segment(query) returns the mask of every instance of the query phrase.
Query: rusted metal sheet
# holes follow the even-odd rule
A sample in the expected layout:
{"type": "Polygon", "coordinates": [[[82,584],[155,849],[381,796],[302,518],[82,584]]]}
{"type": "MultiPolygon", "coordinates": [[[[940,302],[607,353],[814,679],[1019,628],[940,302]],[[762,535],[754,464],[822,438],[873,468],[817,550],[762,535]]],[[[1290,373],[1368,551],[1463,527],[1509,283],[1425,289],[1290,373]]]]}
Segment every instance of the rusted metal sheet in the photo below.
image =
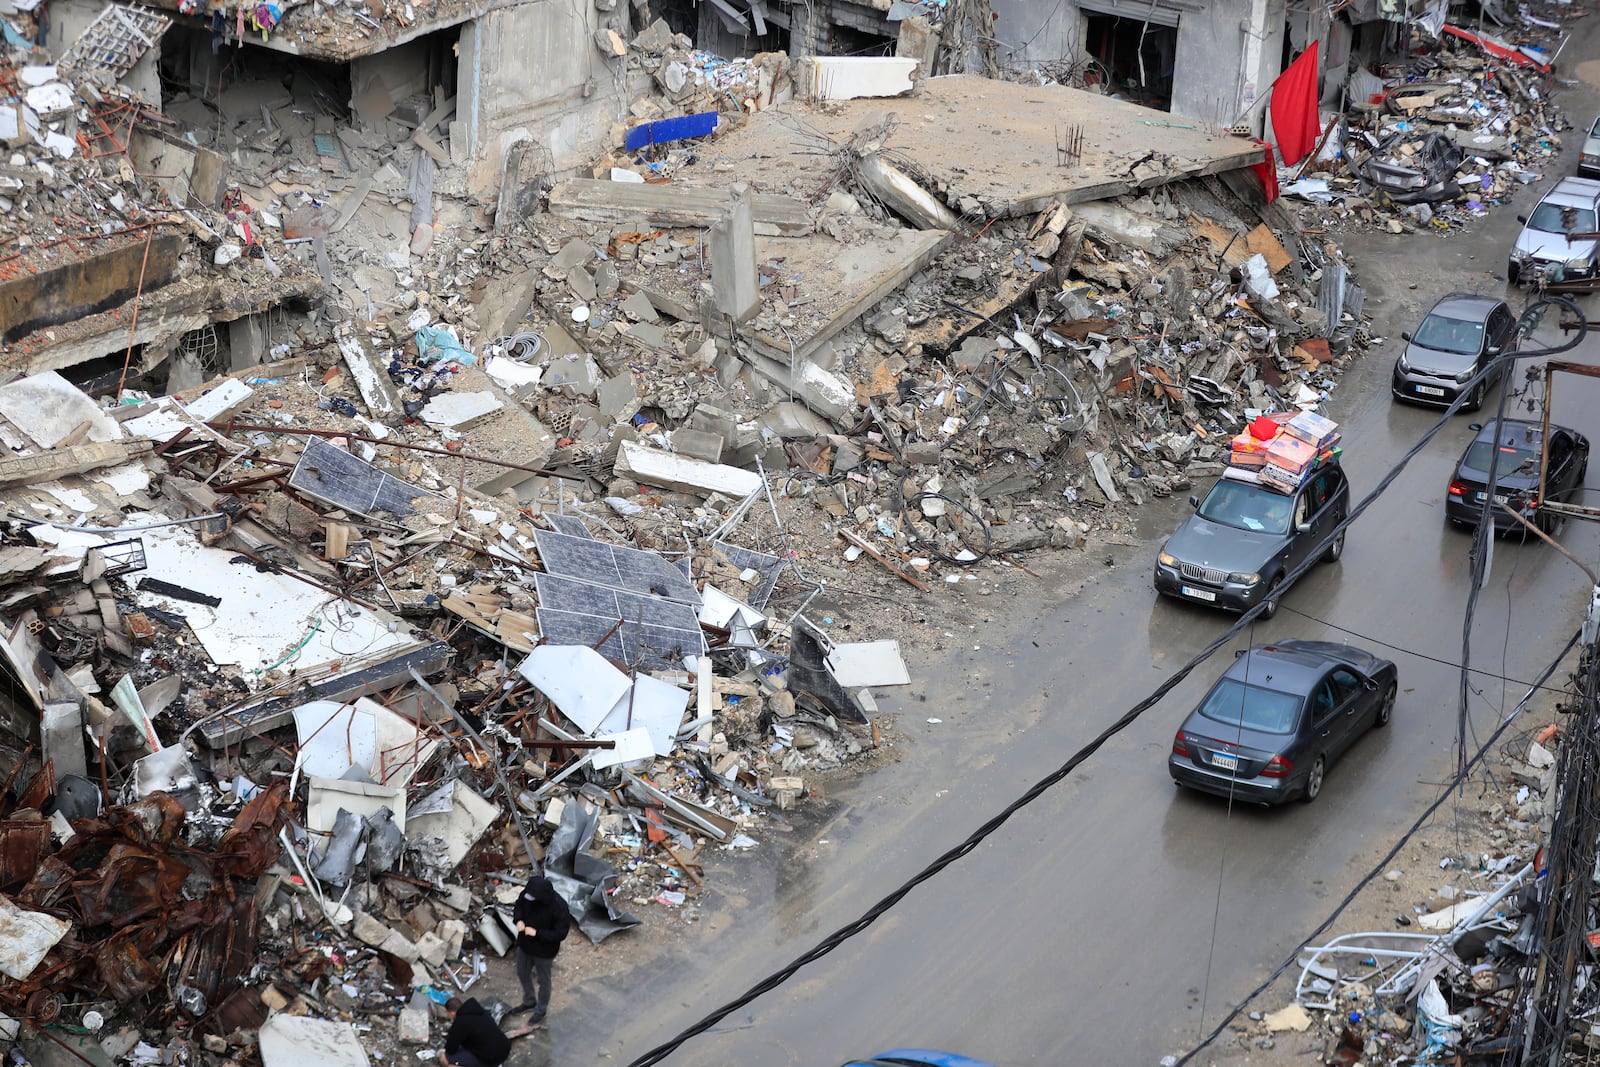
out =
{"type": "Polygon", "coordinates": [[[208,1003],[214,1003],[221,994],[232,988],[253,963],[257,941],[258,919],[258,902],[253,893],[239,896],[220,922],[212,924],[196,933],[191,951],[187,955],[192,962],[183,970],[181,981],[203,993],[208,1003]]]}
{"type": "Polygon", "coordinates": [[[39,772],[34,775],[25,789],[20,793],[17,803],[17,810],[25,809],[40,810],[56,790],[53,761],[46,760],[39,772]]]}
{"type": "Polygon", "coordinates": [[[27,883],[33,878],[43,860],[47,857],[50,844],[50,824],[42,819],[10,819],[0,823],[0,889],[9,890],[27,883]]]}
{"type": "Polygon", "coordinates": [[[87,926],[109,925],[120,928],[148,915],[164,913],[174,904],[191,868],[172,857],[125,844],[113,845],[102,864],[73,882],[80,920],[87,926]]]}
{"type": "Polygon", "coordinates": [[[156,963],[146,958],[146,951],[141,944],[141,928],[127,928],[95,946],[93,954],[95,974],[103,991],[120,1004],[151,990],[161,984],[162,972],[156,963]]]}
{"type": "MultiPolygon", "coordinates": [[[[209,1005],[235,991],[256,958],[259,902],[252,882],[278,859],[280,846],[275,836],[284,819],[287,784],[279,782],[247,803],[214,849],[190,846],[182,837],[186,813],[175,797],[158,792],[133,804],[109,808],[97,819],[78,820],[75,836],[54,855],[49,855],[48,823],[42,839],[30,837],[26,819],[0,823],[0,876],[22,885],[18,900],[73,922],[76,940],[64,939],[26,981],[0,980],[0,1008],[40,1021],[49,1006],[39,997],[82,993],[123,1003],[174,982],[200,990],[209,1005]]],[[[250,1001],[225,1001],[250,1018],[250,1001]]]]}

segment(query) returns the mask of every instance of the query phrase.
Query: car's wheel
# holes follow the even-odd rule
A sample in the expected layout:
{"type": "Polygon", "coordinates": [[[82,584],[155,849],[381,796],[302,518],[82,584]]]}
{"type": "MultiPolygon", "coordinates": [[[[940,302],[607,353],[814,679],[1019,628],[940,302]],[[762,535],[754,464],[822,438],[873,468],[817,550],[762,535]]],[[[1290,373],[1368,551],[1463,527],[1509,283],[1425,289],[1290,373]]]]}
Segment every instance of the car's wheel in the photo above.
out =
{"type": "Polygon", "coordinates": [[[1393,712],[1397,697],[1397,685],[1393,683],[1388,687],[1381,700],[1374,722],[1375,728],[1384,728],[1392,721],[1393,712]]]}
{"type": "Polygon", "coordinates": [[[1309,804],[1317,799],[1321,792],[1325,776],[1326,764],[1325,758],[1319,754],[1314,762],[1307,779],[1301,799],[1305,803],[1309,804]]]}
{"type": "Polygon", "coordinates": [[[1344,545],[1346,532],[1342,530],[1335,539],[1324,552],[1323,560],[1330,563],[1336,562],[1341,558],[1344,545]]]}
{"type": "Polygon", "coordinates": [[[1482,407],[1487,391],[1487,380],[1479,382],[1472,392],[1467,402],[1464,406],[1464,410],[1477,411],[1482,407]]]}
{"type": "Polygon", "coordinates": [[[1276,615],[1281,597],[1281,578],[1274,578],[1269,585],[1260,618],[1264,620],[1272,619],[1276,615]]]}
{"type": "Polygon", "coordinates": [[[1510,284],[1514,285],[1518,283],[1519,277],[1519,266],[1515,260],[1508,260],[1507,269],[1507,279],[1510,284]]]}

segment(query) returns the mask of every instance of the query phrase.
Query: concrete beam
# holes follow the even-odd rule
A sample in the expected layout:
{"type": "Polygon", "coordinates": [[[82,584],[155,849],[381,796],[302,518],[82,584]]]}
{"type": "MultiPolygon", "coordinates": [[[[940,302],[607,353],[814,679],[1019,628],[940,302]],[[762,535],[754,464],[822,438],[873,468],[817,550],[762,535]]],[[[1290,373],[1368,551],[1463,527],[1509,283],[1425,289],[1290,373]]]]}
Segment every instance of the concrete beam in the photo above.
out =
{"type": "Polygon", "coordinates": [[[48,481],[130,461],[153,451],[153,444],[148,439],[73,446],[32,455],[0,457],[0,487],[31,484],[48,481]]]}
{"type": "Polygon", "coordinates": [[[710,251],[715,304],[718,310],[736,323],[746,322],[757,314],[761,307],[750,192],[742,183],[734,186],[731,204],[723,216],[711,226],[708,237],[710,251]]]}
{"type": "MultiPolygon", "coordinates": [[[[707,228],[721,218],[731,205],[732,192],[725,188],[704,188],[675,183],[662,185],[614,182],[594,179],[573,179],[559,183],[550,193],[549,212],[557,216],[590,222],[616,225],[639,219],[656,228],[707,228]]],[[[805,236],[812,231],[811,215],[803,202],[784,195],[752,194],[749,199],[755,233],[767,236],[805,236]]]]}

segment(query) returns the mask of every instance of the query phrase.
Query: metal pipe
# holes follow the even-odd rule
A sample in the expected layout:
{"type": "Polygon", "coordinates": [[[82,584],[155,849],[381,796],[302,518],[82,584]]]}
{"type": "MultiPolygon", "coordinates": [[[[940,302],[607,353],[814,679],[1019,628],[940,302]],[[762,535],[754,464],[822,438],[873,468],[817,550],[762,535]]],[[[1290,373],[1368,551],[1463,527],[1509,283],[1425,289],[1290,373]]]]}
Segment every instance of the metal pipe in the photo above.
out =
{"type": "Polygon", "coordinates": [[[581,482],[587,481],[587,476],[568,474],[548,469],[513,463],[495,458],[410,443],[367,436],[344,431],[335,431],[265,425],[212,422],[204,424],[210,429],[230,436],[234,431],[257,432],[326,438],[342,438],[475,462],[551,477],[581,482]]]}

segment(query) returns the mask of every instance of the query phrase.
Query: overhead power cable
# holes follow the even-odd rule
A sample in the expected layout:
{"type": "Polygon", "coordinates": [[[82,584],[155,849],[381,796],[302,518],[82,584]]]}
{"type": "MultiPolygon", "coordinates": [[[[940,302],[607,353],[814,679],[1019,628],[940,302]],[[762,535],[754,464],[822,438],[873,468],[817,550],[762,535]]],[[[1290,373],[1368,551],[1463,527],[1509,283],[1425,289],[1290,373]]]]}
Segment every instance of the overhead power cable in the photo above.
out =
{"type": "Polygon", "coordinates": [[[1472,771],[1516,719],[1518,711],[1544,684],[1579,640],[1581,630],[1575,632],[1519,702],[1481,746],[1444,786],[1437,797],[1399,838],[1391,848],[1340,901],[1324,920],[1300,942],[1266,978],[1244,996],[1237,1005],[1196,1045],[1176,1060],[1174,1067],[1181,1067],[1215,1041],[1245,1010],[1249,1003],[1269,988],[1299,958],[1301,953],[1330,928],[1364,888],[1378,878],[1415,834],[1437,811],[1472,771]]]}
{"type": "MultiPolygon", "coordinates": [[[[1265,600],[1251,607],[1151,692],[1056,768],[955,846],[945,851],[851,922],[838,929],[780,969],[755,983],[746,992],[718,1007],[671,1038],[631,1061],[627,1067],[648,1067],[660,1063],[690,1039],[708,1031],[721,1020],[778,987],[804,967],[826,956],[851,938],[863,932],[916,888],[971,852],[1017,814],[1071,774],[1079,766],[1177,687],[1195,670],[1263,613],[1265,600]]],[[[1587,320],[1572,302],[1558,298],[1544,298],[1530,305],[1524,315],[1546,304],[1558,304],[1575,315],[1574,339],[1554,348],[1513,352],[1488,363],[1475,377],[1461,386],[1458,395],[1437,420],[1400,458],[1369,493],[1299,563],[1284,574],[1280,589],[1286,591],[1320,560],[1324,550],[1345,532],[1391,485],[1432,439],[1450,423],[1454,414],[1463,406],[1477,384],[1500,372],[1501,360],[1538,358],[1568,351],[1581,342],[1587,332],[1587,320]]]]}

